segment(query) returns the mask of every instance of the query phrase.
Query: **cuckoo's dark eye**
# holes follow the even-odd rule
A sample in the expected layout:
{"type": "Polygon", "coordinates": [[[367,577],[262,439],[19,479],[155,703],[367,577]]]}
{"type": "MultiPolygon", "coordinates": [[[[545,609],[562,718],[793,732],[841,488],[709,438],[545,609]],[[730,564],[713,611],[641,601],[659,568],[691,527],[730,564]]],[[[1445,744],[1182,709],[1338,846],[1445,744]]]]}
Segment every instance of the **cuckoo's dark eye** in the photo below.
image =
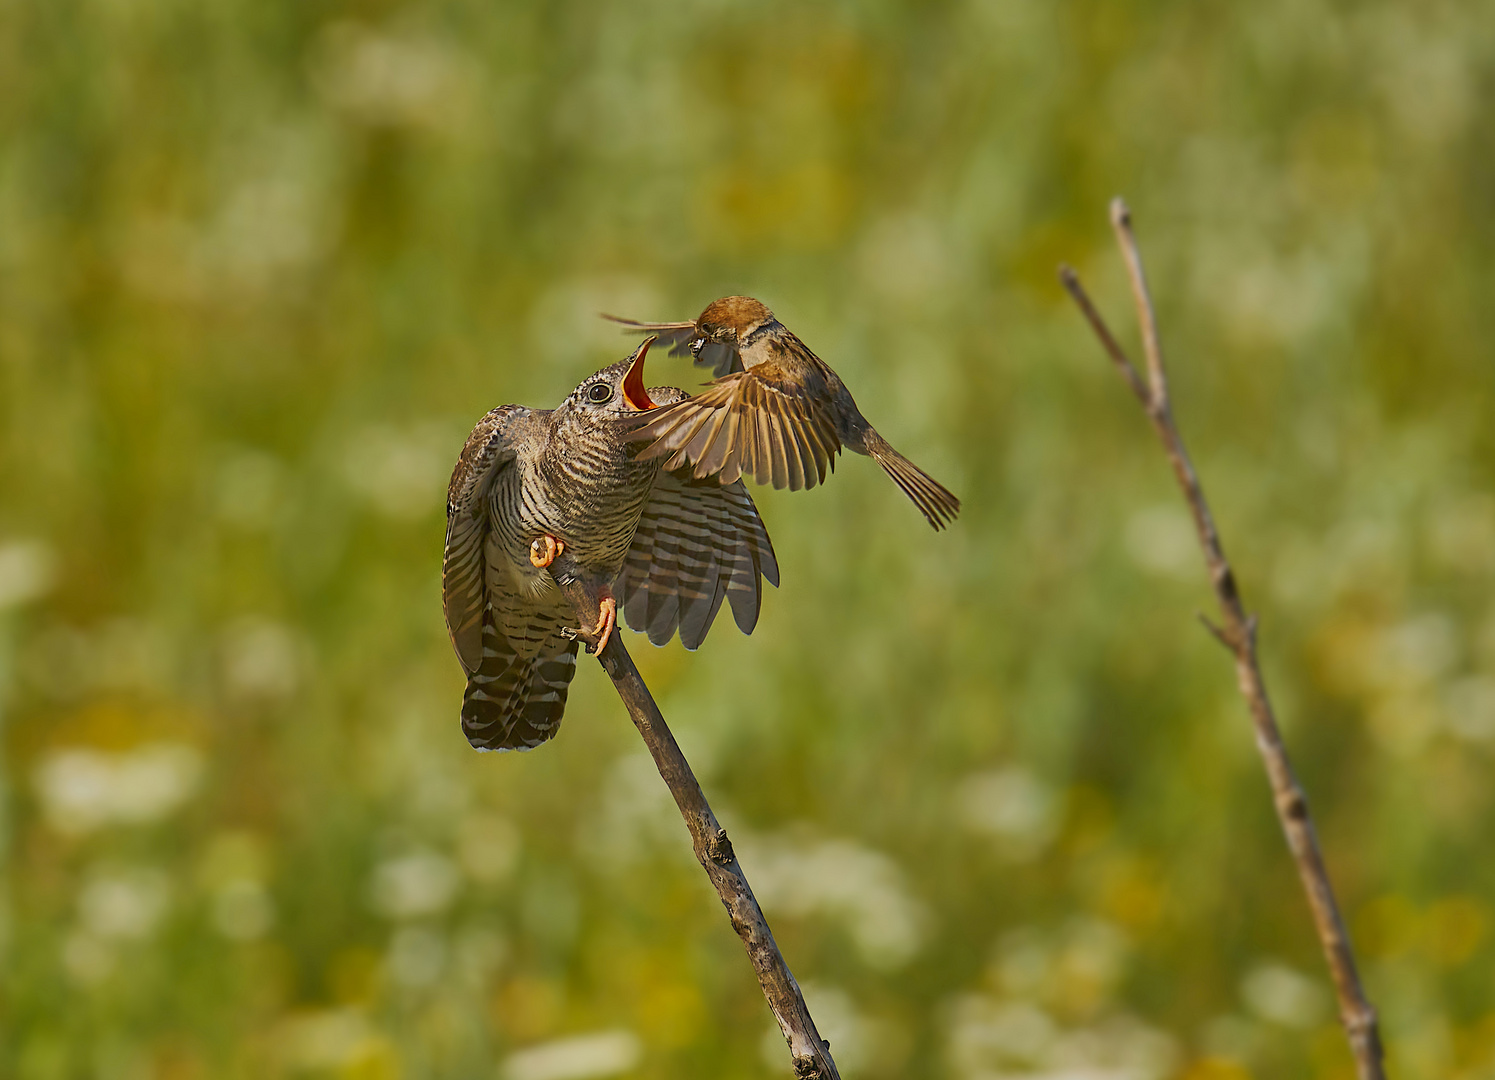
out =
{"type": "Polygon", "coordinates": [[[586,397],[589,402],[596,404],[602,404],[608,402],[613,396],[614,390],[608,383],[596,383],[587,389],[586,397]]]}

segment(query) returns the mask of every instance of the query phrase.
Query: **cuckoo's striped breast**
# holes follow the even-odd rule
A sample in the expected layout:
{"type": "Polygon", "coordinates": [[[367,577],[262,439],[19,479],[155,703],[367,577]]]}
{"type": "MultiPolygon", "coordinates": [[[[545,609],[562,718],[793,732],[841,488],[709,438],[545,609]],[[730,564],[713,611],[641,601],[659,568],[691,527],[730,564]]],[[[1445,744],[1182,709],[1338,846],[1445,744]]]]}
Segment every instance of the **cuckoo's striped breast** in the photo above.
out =
{"type": "Polygon", "coordinates": [[[492,519],[506,555],[517,565],[527,570],[530,542],[545,533],[565,541],[570,552],[585,569],[611,577],[621,568],[658,469],[658,462],[638,462],[628,458],[627,445],[606,424],[573,431],[558,430],[544,453],[531,462],[522,462],[493,489],[492,519]]]}

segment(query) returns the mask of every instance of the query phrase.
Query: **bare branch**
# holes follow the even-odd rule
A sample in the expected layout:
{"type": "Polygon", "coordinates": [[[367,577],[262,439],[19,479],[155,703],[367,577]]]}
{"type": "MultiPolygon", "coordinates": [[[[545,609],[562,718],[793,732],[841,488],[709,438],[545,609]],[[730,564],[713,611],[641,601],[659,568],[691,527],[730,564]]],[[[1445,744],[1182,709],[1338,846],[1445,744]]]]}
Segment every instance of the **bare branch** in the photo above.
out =
{"type": "MultiPolygon", "coordinates": [[[[767,1002],[789,1046],[796,1076],[805,1080],[840,1080],[829,1046],[818,1033],[798,985],[783,958],[723,828],[716,819],[692,771],[622,641],[621,631],[614,631],[599,658],[667,784],[691,834],[694,852],[718,893],[733,926],[743,942],[767,1002]]],[[[574,608],[581,626],[595,626],[600,612],[597,600],[581,582],[577,567],[567,551],[550,566],[550,573],[574,608]]]]}
{"type": "Polygon", "coordinates": [[[1384,1080],[1383,1054],[1376,1012],[1367,998],[1359,978],[1356,961],[1328,875],[1304,792],[1294,773],[1274,715],[1258,662],[1256,616],[1247,614],[1196,473],[1173,419],[1156,319],[1129,211],[1119,197],[1111,204],[1111,220],[1126,264],[1143,337],[1148,377],[1146,389],[1070,268],[1061,266],[1060,278],[1093,328],[1107,354],[1115,361],[1144,407],[1162,443],[1191,512],[1220,611],[1221,623],[1218,627],[1200,615],[1207,628],[1234,655],[1238,688],[1248,707],[1278,816],[1305,891],[1336,991],[1340,1018],[1348,1037],[1360,1080],[1384,1080]]]}
{"type": "Polygon", "coordinates": [[[1150,407],[1150,397],[1146,386],[1134,366],[1112,334],[1080,285],[1076,272],[1068,264],[1061,264],[1059,272],[1060,279],[1090,323],[1106,351],[1116,365],[1120,373],[1144,407],[1150,407]]]}

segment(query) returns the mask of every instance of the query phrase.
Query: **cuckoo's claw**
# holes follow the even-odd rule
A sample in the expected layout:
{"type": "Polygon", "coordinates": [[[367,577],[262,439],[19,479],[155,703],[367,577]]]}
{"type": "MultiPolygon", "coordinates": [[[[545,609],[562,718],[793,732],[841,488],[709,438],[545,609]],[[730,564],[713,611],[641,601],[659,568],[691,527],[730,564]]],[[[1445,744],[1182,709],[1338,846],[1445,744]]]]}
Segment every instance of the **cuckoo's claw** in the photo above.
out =
{"type": "Polygon", "coordinates": [[[597,624],[590,632],[574,628],[560,628],[558,632],[566,640],[575,640],[580,639],[585,643],[590,654],[599,654],[605,647],[616,625],[617,619],[617,600],[608,594],[599,600],[600,609],[597,624]]]}
{"type": "Polygon", "coordinates": [[[598,622],[591,635],[597,640],[595,646],[588,645],[592,652],[600,654],[605,647],[616,625],[617,619],[617,600],[609,595],[601,598],[598,622]]]}
{"type": "Polygon", "coordinates": [[[549,567],[559,555],[563,554],[565,547],[564,543],[548,533],[532,542],[529,559],[534,567],[542,569],[549,567]]]}

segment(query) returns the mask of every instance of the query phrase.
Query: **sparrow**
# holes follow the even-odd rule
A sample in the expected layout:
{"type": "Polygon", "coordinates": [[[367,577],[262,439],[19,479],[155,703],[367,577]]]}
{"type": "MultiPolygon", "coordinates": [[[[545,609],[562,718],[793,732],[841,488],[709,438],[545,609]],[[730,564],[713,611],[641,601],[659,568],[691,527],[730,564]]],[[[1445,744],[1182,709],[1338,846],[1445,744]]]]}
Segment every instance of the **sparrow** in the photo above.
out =
{"type": "Polygon", "coordinates": [[[643,368],[651,337],[626,359],[590,375],[553,411],[506,405],[490,410],[471,431],[449,484],[443,575],[443,607],[450,638],[468,680],[460,720],[471,745],[481,750],[525,750],[554,737],[563,714],[581,636],[595,652],[607,647],[621,604],[627,624],[661,646],[677,633],[687,649],[699,647],[725,598],[741,631],[751,634],[760,611],[763,579],[778,586],[778,567],[769,537],[745,487],[664,470],[662,460],[638,458],[629,436],[639,417],[687,397],[676,387],[644,387],[643,368]],[[546,569],[569,550],[602,613],[591,630],[573,630],[574,612],[546,569]]]}
{"type": "Polygon", "coordinates": [[[899,453],[866,420],[839,376],[755,298],[731,296],[715,300],[692,322],[650,323],[604,315],[632,330],[651,334],[671,346],[671,355],[691,355],[698,366],[710,369],[717,378],[701,392],[663,407],[642,420],[633,437],[648,444],[638,453],[639,461],[663,459],[667,470],[693,466],[694,478],[716,476],[725,484],[749,474],[759,483],[797,491],[824,481],[842,447],[873,458],[923,513],[936,531],[953,521],[961,505],[957,497],[899,453]]]}

